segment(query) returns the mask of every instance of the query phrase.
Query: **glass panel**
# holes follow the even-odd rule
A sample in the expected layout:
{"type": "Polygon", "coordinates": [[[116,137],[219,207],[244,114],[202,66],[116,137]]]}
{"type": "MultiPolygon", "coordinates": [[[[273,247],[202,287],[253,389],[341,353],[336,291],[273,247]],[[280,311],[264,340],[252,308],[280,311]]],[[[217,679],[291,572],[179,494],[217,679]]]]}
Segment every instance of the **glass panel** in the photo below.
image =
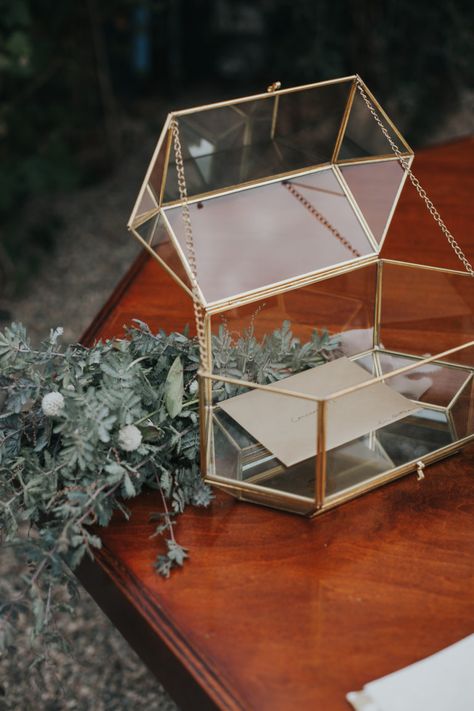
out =
{"type": "Polygon", "coordinates": [[[450,415],[453,425],[454,431],[456,438],[460,439],[474,434],[474,380],[472,376],[460,391],[450,407],[450,415]]]}
{"type": "MultiPolygon", "coordinates": [[[[457,367],[444,362],[415,367],[401,375],[391,374],[394,365],[398,368],[417,364],[417,359],[395,357],[390,354],[375,354],[387,376],[382,383],[370,384],[334,399],[329,396],[327,403],[327,439],[328,443],[326,491],[328,496],[356,487],[373,484],[378,476],[437,452],[474,432],[474,409],[472,368],[457,367]],[[362,437],[356,437],[336,447],[331,447],[333,432],[342,427],[341,413],[353,412],[359,423],[365,421],[374,423],[362,437]],[[399,404],[393,399],[393,410],[387,409],[386,404],[394,397],[400,397],[399,404]],[[418,382],[424,390],[422,397],[416,391],[418,382]],[[422,403],[414,401],[414,394],[422,403]],[[432,382],[422,382],[428,379],[432,382]]],[[[466,346],[463,359],[472,361],[474,353],[473,346],[466,346]]]]}
{"type": "MultiPolygon", "coordinates": [[[[358,91],[356,90],[337,160],[357,159],[365,157],[391,155],[393,152],[387,140],[374,120],[358,91]]],[[[395,133],[383,116],[380,116],[392,139],[403,153],[407,150],[407,146],[395,133]]]]}
{"type": "MultiPolygon", "coordinates": [[[[208,476],[228,479],[234,483],[243,482],[259,487],[260,494],[266,490],[294,494],[308,499],[308,512],[314,505],[315,477],[315,455],[303,461],[282,462],[260,439],[260,434],[265,443],[269,429],[262,425],[262,421],[271,424],[271,416],[277,407],[282,413],[286,406],[293,407],[297,404],[309,405],[313,412],[314,424],[309,430],[309,449],[316,451],[316,404],[291,396],[282,396],[269,392],[259,391],[244,387],[237,387],[221,381],[212,382],[213,417],[208,426],[212,429],[208,438],[209,448],[206,458],[208,476]],[[241,401],[239,407],[258,408],[259,415],[250,432],[240,424],[238,416],[234,417],[227,412],[225,408],[232,408],[239,399],[241,401]]],[[[281,508],[292,508],[290,501],[287,506],[281,508]]]]}
{"type": "MultiPolygon", "coordinates": [[[[417,355],[435,354],[471,341],[474,337],[474,294],[471,277],[436,270],[383,263],[381,318],[381,342],[386,350],[417,355]]],[[[465,360],[469,353],[465,350],[453,356],[454,362],[474,365],[465,360]]]]}
{"type": "MultiPolygon", "coordinates": [[[[430,363],[390,379],[390,386],[398,392],[411,399],[442,407],[448,407],[450,403],[470,377],[471,371],[463,368],[453,367],[439,363],[430,363]]],[[[380,352],[378,356],[382,374],[389,373],[394,370],[416,363],[417,358],[403,357],[393,354],[380,352]]]]}
{"type": "Polygon", "coordinates": [[[313,89],[280,95],[275,130],[275,143],[285,156],[286,170],[300,170],[306,167],[331,161],[353,81],[343,83],[333,84],[313,89]]]}
{"type": "Polygon", "coordinates": [[[171,240],[165,224],[162,215],[158,214],[141,225],[134,228],[140,236],[153,250],[161,259],[185,285],[191,288],[190,282],[180,258],[171,240]]]}
{"type": "Polygon", "coordinates": [[[374,351],[369,354],[362,356],[353,357],[353,361],[363,368],[373,376],[377,376],[378,374],[376,355],[374,351]]]}
{"type": "MultiPolygon", "coordinates": [[[[214,373],[267,384],[277,381],[278,387],[313,393],[323,396],[344,385],[345,380],[333,382],[322,368],[344,362],[347,356],[366,351],[372,347],[376,269],[376,265],[370,265],[323,282],[287,292],[269,299],[230,310],[224,314],[212,316],[214,373]],[[311,380],[305,390],[293,383],[290,376],[304,372],[311,380]],[[318,380],[318,371],[323,379],[318,380]]],[[[275,407],[268,407],[266,417],[270,422],[272,432],[283,433],[277,438],[291,441],[297,459],[286,463],[278,453],[281,442],[273,442],[274,448],[265,440],[257,438],[244,424],[257,413],[257,422],[262,415],[250,401],[246,413],[239,412],[240,420],[234,412],[214,409],[215,427],[222,427],[238,452],[240,464],[229,462],[231,448],[225,439],[222,455],[216,454],[216,461],[222,461],[222,471],[233,472],[240,468],[240,478],[270,489],[313,497],[315,488],[316,440],[311,457],[304,438],[299,430],[291,434],[291,428],[303,418],[309,426],[310,438],[316,437],[316,406],[312,401],[301,400],[302,413],[293,413],[293,405],[280,402],[281,396],[274,396],[275,407]],[[282,410],[289,419],[286,427],[282,418],[282,410]]],[[[352,358],[359,367],[357,382],[377,373],[373,353],[352,358]]],[[[231,398],[242,390],[222,384],[222,397],[231,398]]],[[[356,456],[349,451],[347,458],[356,456]]],[[[282,398],[290,401],[296,398],[282,398]]]]}
{"type": "Polygon", "coordinates": [[[213,454],[214,467],[212,469],[212,473],[217,476],[234,480],[241,480],[245,475],[243,474],[242,453],[246,449],[240,446],[231,436],[231,431],[237,429],[230,426],[226,426],[226,423],[221,421],[221,417],[224,413],[218,410],[213,419],[213,426],[212,445],[214,449],[213,454]]]}
{"type": "MultiPolygon", "coordinates": [[[[231,105],[201,110],[178,117],[188,191],[190,197],[214,190],[220,190],[258,179],[270,178],[283,173],[298,171],[330,161],[332,156],[352,82],[350,81],[308,89],[241,102],[231,105]]],[[[174,156],[171,156],[164,201],[178,200],[178,195],[174,156]]]]}
{"type": "Polygon", "coordinates": [[[155,212],[158,207],[154,200],[152,195],[150,192],[148,187],[146,185],[135,216],[135,220],[142,219],[149,213],[155,212]]]}
{"type": "MultiPolygon", "coordinates": [[[[331,168],[327,168],[292,180],[280,181],[256,188],[243,190],[190,205],[197,262],[198,282],[208,303],[218,301],[318,270],[330,267],[373,253],[373,248],[331,168]]],[[[185,250],[185,238],[181,207],[166,208],[166,213],[176,237],[185,250]]]]}
{"type": "Polygon", "coordinates": [[[392,468],[393,463],[377,439],[368,435],[355,439],[328,452],[326,462],[326,495],[328,496],[339,493],[354,486],[358,485],[392,468]]]}
{"type": "MultiPolygon", "coordinates": [[[[386,421],[380,426],[372,429],[363,436],[355,438],[327,452],[326,495],[338,494],[355,486],[368,485],[376,478],[402,465],[413,462],[454,442],[455,436],[447,411],[421,407],[404,416],[395,417],[393,421],[386,421]]],[[[363,415],[364,403],[362,392],[340,397],[340,408],[344,410],[348,408],[363,415]]],[[[332,422],[328,413],[329,428],[337,427],[337,422],[332,422]]],[[[364,390],[368,393],[377,386],[369,386],[364,390]]],[[[372,417],[376,418],[377,412],[375,408],[372,417]]]]}
{"type": "Polygon", "coordinates": [[[424,456],[452,443],[455,438],[450,426],[447,412],[423,408],[409,417],[377,430],[377,438],[395,467],[417,460],[424,456]]]}
{"type": "Polygon", "coordinates": [[[155,198],[157,204],[159,204],[162,190],[163,182],[167,165],[168,156],[168,152],[170,145],[171,135],[168,130],[167,133],[163,136],[161,145],[153,165],[148,184],[151,191],[155,198]]]}
{"type": "MultiPolygon", "coordinates": [[[[364,353],[372,348],[373,336],[376,266],[372,264],[321,282],[285,292],[273,297],[256,301],[251,304],[235,308],[212,317],[211,324],[213,336],[214,367],[216,373],[266,383],[285,377],[341,356],[351,357],[358,353],[364,353]]],[[[370,359],[359,364],[372,374],[374,366],[370,359]]]]}
{"type": "Polygon", "coordinates": [[[405,173],[397,159],[388,161],[366,162],[353,165],[341,165],[340,167],[343,177],[356,201],[374,237],[379,244],[383,238],[397,200],[398,193],[405,173]]]}

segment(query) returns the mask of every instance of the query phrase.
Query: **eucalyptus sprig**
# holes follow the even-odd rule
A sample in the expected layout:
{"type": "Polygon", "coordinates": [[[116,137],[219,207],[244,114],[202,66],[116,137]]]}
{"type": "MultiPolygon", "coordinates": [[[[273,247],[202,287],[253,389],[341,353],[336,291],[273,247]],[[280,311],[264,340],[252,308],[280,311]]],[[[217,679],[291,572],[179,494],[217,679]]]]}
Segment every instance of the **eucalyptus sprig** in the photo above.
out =
{"type": "MultiPolygon", "coordinates": [[[[0,584],[0,651],[14,644],[16,620],[23,614],[32,614],[32,635],[49,642],[64,644],[52,624],[55,611],[69,606],[76,595],[76,580],[72,573],[86,553],[92,557],[101,544],[98,528],[107,525],[116,510],[128,519],[127,500],[139,494],[146,485],[160,492],[163,508],[149,518],[156,523],[153,535],[164,538],[164,550],[156,556],[155,570],[166,578],[188,558],[188,551],[177,542],[174,531],[175,518],[189,505],[208,506],[213,494],[201,478],[198,463],[199,434],[197,374],[200,359],[197,342],[186,333],[152,333],[147,325],[136,320],[126,339],[102,341],[87,349],[80,345],[60,346],[61,329],[54,329],[38,349],[32,347],[24,327],[14,323],[0,334],[0,523],[3,545],[13,547],[25,560],[25,570],[12,589],[0,584]]],[[[224,323],[213,338],[214,372],[266,384],[326,361],[338,343],[326,333],[315,332],[309,342],[303,344],[293,336],[289,322],[260,340],[255,337],[253,320],[244,334],[230,335],[224,323]]],[[[216,400],[239,393],[240,387],[215,383],[216,400]]]]}

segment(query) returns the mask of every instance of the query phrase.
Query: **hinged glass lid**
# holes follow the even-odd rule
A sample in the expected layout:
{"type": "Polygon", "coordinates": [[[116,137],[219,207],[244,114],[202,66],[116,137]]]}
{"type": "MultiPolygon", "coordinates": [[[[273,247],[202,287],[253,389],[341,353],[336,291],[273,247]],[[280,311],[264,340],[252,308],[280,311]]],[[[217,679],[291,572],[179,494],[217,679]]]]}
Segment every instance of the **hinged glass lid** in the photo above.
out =
{"type": "MultiPolygon", "coordinates": [[[[197,279],[204,305],[233,301],[251,293],[274,292],[279,288],[376,259],[384,239],[406,175],[356,89],[356,77],[289,89],[169,114],[129,223],[133,231],[186,289],[192,272],[189,266],[170,125],[172,120],[178,120],[196,256],[197,279]],[[154,229],[158,213],[160,230],[154,229]]],[[[412,151],[384,114],[390,134],[410,163],[412,151]]]]}

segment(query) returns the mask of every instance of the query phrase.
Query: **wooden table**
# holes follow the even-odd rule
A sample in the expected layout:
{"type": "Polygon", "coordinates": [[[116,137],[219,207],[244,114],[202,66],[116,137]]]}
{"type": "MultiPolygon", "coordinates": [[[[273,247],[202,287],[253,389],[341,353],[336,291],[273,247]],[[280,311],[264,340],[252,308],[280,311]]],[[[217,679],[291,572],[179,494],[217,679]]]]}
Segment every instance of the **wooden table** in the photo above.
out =
{"type": "MultiPolygon", "coordinates": [[[[184,709],[319,709],[333,711],[348,709],[345,693],[430,654],[474,631],[474,489],[472,477],[474,451],[472,447],[428,469],[423,483],[410,476],[311,520],[237,502],[220,492],[208,510],[190,510],[178,521],[177,538],[190,550],[190,561],[167,582],[155,575],[152,565],[162,544],[151,536],[150,512],[161,510],[158,495],[147,492],[131,502],[132,517],[129,523],[118,517],[101,534],[104,546],[95,563],[84,563],[78,577],[130,643],[184,709]]],[[[193,320],[189,303],[153,261],[141,256],[84,336],[84,342],[122,334],[122,326],[138,316],[155,328],[178,329],[193,320]]],[[[414,168],[472,261],[474,254],[472,231],[474,182],[471,171],[474,141],[467,140],[421,152],[414,168]]],[[[459,267],[444,240],[434,229],[414,191],[406,187],[383,256],[418,261],[428,254],[430,262],[459,267]]]]}

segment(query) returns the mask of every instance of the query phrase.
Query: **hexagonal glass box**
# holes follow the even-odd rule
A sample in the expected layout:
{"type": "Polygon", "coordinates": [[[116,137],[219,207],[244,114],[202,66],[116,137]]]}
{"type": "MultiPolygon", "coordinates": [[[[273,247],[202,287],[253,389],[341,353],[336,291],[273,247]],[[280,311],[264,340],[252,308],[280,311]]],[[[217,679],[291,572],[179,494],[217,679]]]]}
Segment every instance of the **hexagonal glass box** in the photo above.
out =
{"type": "Polygon", "coordinates": [[[205,347],[200,379],[201,463],[205,479],[243,499],[311,516],[453,452],[474,438],[473,366],[474,362],[472,281],[466,272],[382,259],[379,255],[414,154],[359,77],[349,77],[176,112],[169,114],[129,222],[131,231],[191,298],[193,283],[203,312],[205,347]],[[362,86],[404,159],[393,153],[357,87],[362,86]],[[188,198],[179,189],[173,126],[178,126],[188,198]],[[182,203],[189,210],[196,266],[188,251],[182,203]]]}

